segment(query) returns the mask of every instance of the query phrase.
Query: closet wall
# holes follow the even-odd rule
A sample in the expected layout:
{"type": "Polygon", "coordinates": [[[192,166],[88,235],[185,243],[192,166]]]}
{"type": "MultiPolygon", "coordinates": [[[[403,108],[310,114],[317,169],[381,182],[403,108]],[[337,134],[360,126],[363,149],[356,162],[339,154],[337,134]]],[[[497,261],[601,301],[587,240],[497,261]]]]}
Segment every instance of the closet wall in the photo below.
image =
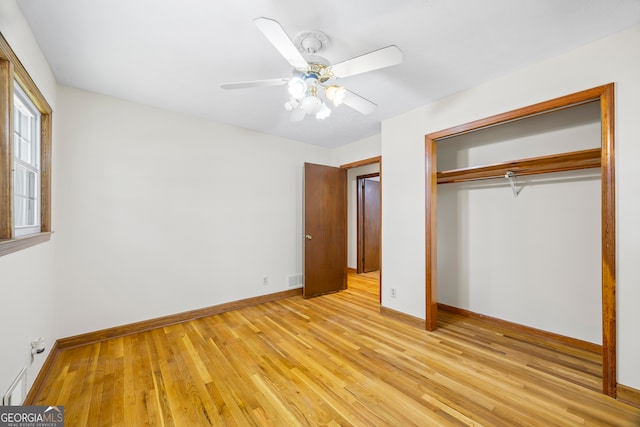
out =
{"type": "MultiPolygon", "coordinates": [[[[517,177],[519,195],[515,197],[507,179],[498,179],[438,185],[438,302],[475,312],[594,343],[601,344],[601,300],[600,169],[517,177]]],[[[507,161],[600,147],[600,110],[596,102],[470,133],[438,142],[438,171],[499,163],[507,161]]]]}

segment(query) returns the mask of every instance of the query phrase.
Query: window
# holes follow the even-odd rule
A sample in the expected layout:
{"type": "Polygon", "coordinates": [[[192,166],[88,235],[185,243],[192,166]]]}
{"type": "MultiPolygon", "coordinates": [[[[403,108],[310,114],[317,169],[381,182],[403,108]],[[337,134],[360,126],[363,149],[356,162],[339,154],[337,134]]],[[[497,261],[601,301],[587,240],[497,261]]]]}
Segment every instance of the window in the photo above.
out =
{"type": "Polygon", "coordinates": [[[40,232],[39,204],[40,170],[39,171],[40,155],[40,113],[21,87],[15,82],[14,87],[14,135],[13,139],[14,171],[14,184],[13,189],[14,203],[13,207],[14,215],[14,236],[18,237],[24,235],[40,232]]]}
{"type": "Polygon", "coordinates": [[[49,240],[50,232],[51,168],[51,109],[45,99],[5,40],[0,33],[0,256],[49,240]]]}

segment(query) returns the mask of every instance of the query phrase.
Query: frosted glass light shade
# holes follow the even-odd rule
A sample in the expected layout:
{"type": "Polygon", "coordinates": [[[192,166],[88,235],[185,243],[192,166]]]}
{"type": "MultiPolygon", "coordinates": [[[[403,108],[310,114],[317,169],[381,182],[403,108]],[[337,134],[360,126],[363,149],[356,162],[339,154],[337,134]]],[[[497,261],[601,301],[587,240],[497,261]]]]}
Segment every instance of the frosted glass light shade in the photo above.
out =
{"type": "Polygon", "coordinates": [[[335,106],[338,106],[342,104],[346,95],[346,91],[344,87],[342,87],[335,85],[331,85],[326,88],[325,94],[330,101],[332,101],[335,106]]]}
{"type": "Polygon", "coordinates": [[[288,89],[289,93],[293,98],[300,99],[304,97],[307,90],[307,85],[304,80],[298,77],[295,77],[289,80],[288,89]]]}
{"type": "Polygon", "coordinates": [[[320,110],[316,115],[316,119],[320,120],[324,120],[325,119],[331,115],[331,109],[329,109],[327,105],[323,102],[320,110]]]}
{"type": "Polygon", "coordinates": [[[321,100],[317,97],[313,96],[308,96],[302,100],[301,105],[302,110],[307,114],[312,115],[318,113],[321,109],[323,104],[321,100]]]}

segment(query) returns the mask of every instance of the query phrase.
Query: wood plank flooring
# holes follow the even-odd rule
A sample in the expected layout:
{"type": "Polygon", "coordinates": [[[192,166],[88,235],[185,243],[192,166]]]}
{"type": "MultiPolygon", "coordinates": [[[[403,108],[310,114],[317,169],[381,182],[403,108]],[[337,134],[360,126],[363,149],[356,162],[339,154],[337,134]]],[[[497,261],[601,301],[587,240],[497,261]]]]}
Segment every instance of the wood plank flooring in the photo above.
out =
{"type": "Polygon", "coordinates": [[[579,385],[598,386],[598,356],[557,343],[548,343],[485,323],[442,312],[440,328],[431,334],[379,314],[377,278],[373,275],[349,276],[349,290],[308,300],[295,297],[81,347],[61,351],[35,403],[39,405],[65,405],[66,426],[227,426],[336,426],[340,425],[387,426],[562,426],[583,425],[640,426],[640,410],[579,385]]]}

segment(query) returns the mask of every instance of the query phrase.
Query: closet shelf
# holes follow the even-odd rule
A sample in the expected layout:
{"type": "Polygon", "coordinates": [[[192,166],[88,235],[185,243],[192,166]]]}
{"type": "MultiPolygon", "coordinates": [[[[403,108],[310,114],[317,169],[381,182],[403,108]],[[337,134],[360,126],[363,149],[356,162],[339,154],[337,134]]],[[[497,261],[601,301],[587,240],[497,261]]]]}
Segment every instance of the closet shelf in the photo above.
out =
{"type": "Polygon", "coordinates": [[[476,180],[499,178],[504,178],[507,172],[513,172],[514,175],[519,176],[576,170],[601,167],[601,148],[594,149],[584,150],[559,154],[516,160],[490,165],[450,170],[437,172],[436,176],[438,184],[452,183],[476,180]]]}

